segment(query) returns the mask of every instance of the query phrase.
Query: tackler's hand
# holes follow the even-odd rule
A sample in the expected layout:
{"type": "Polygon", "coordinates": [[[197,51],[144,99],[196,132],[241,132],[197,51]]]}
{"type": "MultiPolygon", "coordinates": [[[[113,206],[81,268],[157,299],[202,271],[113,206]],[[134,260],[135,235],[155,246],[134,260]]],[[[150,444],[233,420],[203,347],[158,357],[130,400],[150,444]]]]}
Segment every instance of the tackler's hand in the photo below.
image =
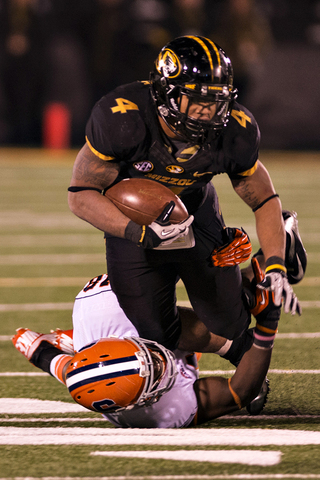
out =
{"type": "Polygon", "coordinates": [[[274,304],[279,307],[283,304],[284,313],[290,313],[294,316],[296,312],[301,316],[302,309],[297,297],[288,281],[285,268],[280,263],[273,263],[273,261],[267,261],[266,273],[264,279],[258,283],[257,287],[262,291],[273,292],[274,304]]]}
{"type": "Polygon", "coordinates": [[[257,322],[265,328],[276,330],[281,313],[281,306],[276,304],[274,292],[260,288],[261,283],[265,280],[265,275],[262,270],[257,259],[253,256],[251,263],[254,275],[254,279],[252,282],[252,291],[250,295],[247,294],[248,302],[251,314],[257,319],[257,322]]]}
{"type": "Polygon", "coordinates": [[[241,228],[231,228],[227,227],[224,231],[224,234],[226,238],[226,243],[222,246],[214,249],[211,255],[211,259],[213,266],[224,267],[230,266],[234,266],[244,262],[249,259],[252,251],[252,247],[248,236],[246,232],[241,228]]]}

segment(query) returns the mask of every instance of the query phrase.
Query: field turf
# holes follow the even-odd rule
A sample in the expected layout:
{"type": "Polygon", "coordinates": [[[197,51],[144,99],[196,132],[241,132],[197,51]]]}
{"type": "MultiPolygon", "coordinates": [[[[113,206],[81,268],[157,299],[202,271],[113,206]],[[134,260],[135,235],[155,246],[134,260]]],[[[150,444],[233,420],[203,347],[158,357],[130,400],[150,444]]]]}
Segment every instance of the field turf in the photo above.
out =
{"type": "MultiPolygon", "coordinates": [[[[54,152],[30,149],[0,149],[0,288],[0,478],[50,478],[161,479],[201,479],[228,478],[233,479],[320,478],[320,276],[318,272],[320,261],[320,215],[319,200],[320,154],[309,152],[262,152],[260,158],[269,171],[284,208],[298,212],[299,227],[308,255],[307,276],[294,289],[303,306],[302,317],[282,314],[269,374],[271,393],[262,415],[251,418],[244,409],[237,414],[216,420],[194,429],[179,431],[176,444],[170,444],[171,431],[152,433],[144,445],[139,432],[121,432],[122,443],[116,442],[111,424],[100,419],[99,415],[76,408],[65,387],[27,362],[12,346],[10,338],[18,327],[26,327],[46,333],[53,328],[71,328],[71,312],[73,300],[86,281],[106,270],[103,234],[74,216],[67,207],[67,192],[76,151],[54,152]],[[229,461],[236,456],[235,450],[245,458],[258,458],[261,452],[280,452],[279,462],[270,466],[253,465],[246,462],[208,461],[203,452],[230,452],[229,461]],[[93,452],[142,451],[163,452],[182,450],[183,460],[168,459],[107,457],[93,452]],[[200,458],[194,461],[192,455],[196,450],[200,458]]],[[[249,234],[255,251],[258,247],[252,211],[234,194],[228,177],[220,176],[213,181],[219,193],[221,206],[227,226],[242,226],[249,234]]],[[[215,356],[207,354],[200,360],[200,371],[230,376],[233,366],[215,356]]],[[[182,305],[188,302],[183,285],[178,284],[178,300],[182,305]]]]}

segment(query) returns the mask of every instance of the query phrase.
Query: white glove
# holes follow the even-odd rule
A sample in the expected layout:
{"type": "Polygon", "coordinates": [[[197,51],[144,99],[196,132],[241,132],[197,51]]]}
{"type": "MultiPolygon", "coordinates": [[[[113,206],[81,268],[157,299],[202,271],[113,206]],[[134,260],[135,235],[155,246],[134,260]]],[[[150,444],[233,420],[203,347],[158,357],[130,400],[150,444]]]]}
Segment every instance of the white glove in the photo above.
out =
{"type": "Polygon", "coordinates": [[[283,307],[285,313],[290,313],[294,316],[296,312],[301,316],[302,309],[300,304],[291,286],[288,281],[286,274],[284,272],[280,272],[275,270],[269,270],[266,274],[264,280],[257,284],[257,287],[262,290],[267,290],[273,292],[273,299],[275,306],[281,306],[283,299],[283,307]]]}
{"type": "MultiPolygon", "coordinates": [[[[194,218],[191,214],[186,220],[177,224],[170,224],[166,226],[161,225],[156,221],[152,222],[147,228],[146,236],[148,234],[149,237],[151,232],[148,232],[148,228],[152,230],[153,234],[151,234],[153,242],[153,248],[160,246],[168,245],[172,243],[177,239],[188,235],[189,227],[192,223],[194,218]],[[158,243],[159,238],[160,242],[157,246],[156,243],[158,243]],[[158,237],[154,238],[154,234],[158,237]]],[[[150,241],[150,237],[149,239],[147,240],[150,241]]]]}
{"type": "Polygon", "coordinates": [[[177,239],[184,236],[188,235],[189,231],[189,227],[195,218],[191,215],[183,221],[177,224],[170,224],[169,222],[170,216],[175,206],[174,201],[171,201],[164,209],[157,219],[148,226],[140,226],[131,221],[129,223],[126,229],[125,236],[128,239],[147,249],[152,249],[162,245],[169,245],[177,239]]]}

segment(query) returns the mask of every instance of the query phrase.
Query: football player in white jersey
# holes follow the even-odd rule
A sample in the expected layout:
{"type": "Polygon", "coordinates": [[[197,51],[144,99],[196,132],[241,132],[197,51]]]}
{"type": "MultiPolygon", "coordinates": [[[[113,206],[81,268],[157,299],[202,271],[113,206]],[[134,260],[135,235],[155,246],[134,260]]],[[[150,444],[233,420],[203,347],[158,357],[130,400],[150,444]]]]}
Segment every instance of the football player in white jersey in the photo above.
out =
{"type": "MultiPolygon", "coordinates": [[[[178,349],[172,352],[155,342],[139,338],[137,331],[119,306],[117,298],[111,289],[107,275],[101,275],[91,280],[76,297],[73,312],[73,331],[56,331],[49,334],[41,334],[25,328],[19,328],[12,340],[15,347],[34,365],[49,373],[65,384],[74,400],[84,407],[102,414],[105,418],[116,426],[136,428],[178,428],[199,424],[247,406],[258,394],[267,374],[278,321],[273,315],[273,294],[256,289],[251,311],[257,320],[253,333],[253,340],[237,367],[235,374],[230,378],[214,377],[199,378],[196,354],[178,349]]],[[[181,343],[195,342],[194,332],[201,332],[199,347],[205,338],[203,350],[223,354],[230,346],[227,340],[208,333],[191,310],[182,309],[182,318],[186,318],[187,327],[181,343]],[[190,332],[190,318],[194,324],[194,330],[190,332]]],[[[257,260],[253,257],[252,263],[257,283],[264,277],[257,260]]]]}

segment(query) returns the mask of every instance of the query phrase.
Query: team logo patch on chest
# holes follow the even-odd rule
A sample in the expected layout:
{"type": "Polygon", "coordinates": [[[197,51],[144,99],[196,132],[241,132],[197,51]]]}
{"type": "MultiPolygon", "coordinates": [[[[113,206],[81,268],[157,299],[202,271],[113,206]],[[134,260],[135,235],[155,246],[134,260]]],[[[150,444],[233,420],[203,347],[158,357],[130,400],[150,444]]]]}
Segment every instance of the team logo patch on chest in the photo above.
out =
{"type": "Polygon", "coordinates": [[[166,170],[170,173],[176,174],[180,174],[184,172],[184,168],[180,167],[182,166],[174,165],[168,165],[166,168],[166,170]]]}
{"type": "Polygon", "coordinates": [[[133,165],[135,169],[141,172],[149,172],[153,170],[154,166],[150,161],[141,161],[139,162],[135,162],[133,165]]]}

